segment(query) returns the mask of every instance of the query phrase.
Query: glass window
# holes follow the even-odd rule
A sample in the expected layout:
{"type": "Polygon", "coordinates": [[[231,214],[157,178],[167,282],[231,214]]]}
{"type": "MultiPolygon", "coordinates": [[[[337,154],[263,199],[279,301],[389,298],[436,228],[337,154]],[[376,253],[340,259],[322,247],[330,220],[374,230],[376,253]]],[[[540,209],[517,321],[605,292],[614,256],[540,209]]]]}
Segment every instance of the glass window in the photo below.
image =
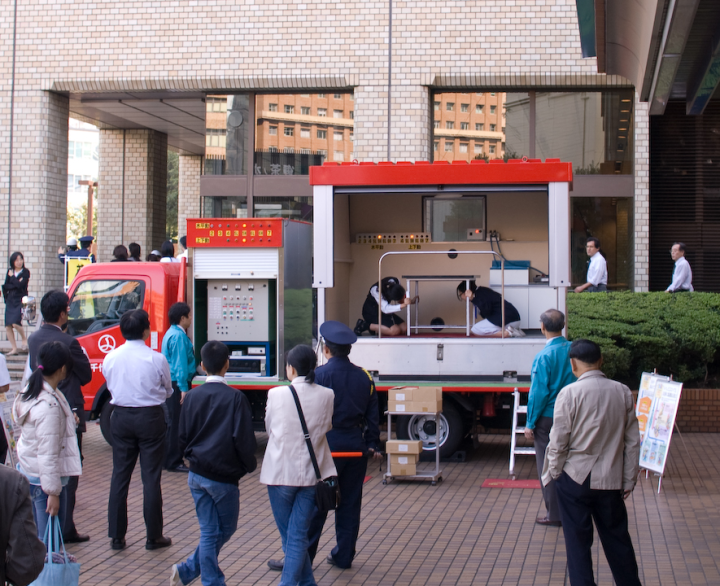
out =
{"type": "Polygon", "coordinates": [[[483,131],[484,129],[484,124],[482,123],[476,123],[475,126],[475,130],[478,131],[483,131]]]}
{"type": "Polygon", "coordinates": [[[469,112],[469,104],[461,104],[461,112],[469,112]]]}
{"type": "Polygon", "coordinates": [[[215,218],[247,218],[247,198],[243,196],[237,197],[230,197],[219,196],[215,197],[202,197],[202,217],[215,218]]]}
{"type": "Polygon", "coordinates": [[[74,141],[69,141],[68,144],[68,152],[69,158],[74,158],[75,150],[74,141]]]}
{"type": "Polygon", "coordinates": [[[275,218],[286,218],[311,222],[313,221],[313,214],[312,197],[288,196],[290,197],[277,197],[255,196],[253,200],[254,202],[254,217],[275,218]]]}
{"type": "Polygon", "coordinates": [[[324,93],[320,93],[316,96],[318,96],[318,98],[326,98],[326,94],[324,93]]]}
{"type": "Polygon", "coordinates": [[[424,222],[425,232],[431,233],[432,242],[462,242],[467,241],[468,232],[478,229],[485,230],[485,196],[460,196],[453,199],[433,197],[424,197],[424,222]]]}
{"type": "Polygon", "coordinates": [[[278,126],[270,126],[269,129],[269,135],[273,136],[277,135],[278,126]]]}
{"type": "Polygon", "coordinates": [[[435,111],[439,111],[440,109],[440,102],[436,101],[434,103],[434,109],[435,111]]]}
{"type": "Polygon", "coordinates": [[[294,113],[294,106],[292,105],[286,105],[288,104],[284,105],[284,112],[287,113],[291,114],[294,113]]]}
{"type": "Polygon", "coordinates": [[[343,132],[334,132],[334,140],[337,141],[342,141],[344,137],[343,132]]]}
{"type": "Polygon", "coordinates": [[[350,119],[354,119],[354,111],[350,111],[349,113],[350,115],[350,119]]]}
{"type": "Polygon", "coordinates": [[[327,157],[327,150],[322,149],[318,149],[316,152],[323,157],[327,157]]]}
{"type": "Polygon", "coordinates": [[[461,130],[469,130],[469,123],[467,122],[461,122],[461,130]]]}
{"type": "Polygon", "coordinates": [[[268,110],[272,112],[277,112],[278,110],[278,104],[276,103],[272,103],[268,104],[268,110]]]}
{"type": "Polygon", "coordinates": [[[321,117],[326,117],[327,115],[327,109],[325,108],[318,108],[317,113],[318,116],[321,117]]]}
{"type": "Polygon", "coordinates": [[[495,92],[491,92],[490,95],[491,96],[495,96],[496,94],[495,92]]]}
{"type": "Polygon", "coordinates": [[[301,128],[301,138],[310,138],[311,134],[311,132],[310,128],[301,128]]]}
{"type": "Polygon", "coordinates": [[[304,115],[309,115],[311,114],[311,110],[310,107],[301,107],[301,114],[304,115]]]}
{"type": "Polygon", "coordinates": [[[454,129],[454,122],[452,121],[446,121],[446,129],[454,129]]]}
{"type": "Polygon", "coordinates": [[[287,127],[287,125],[284,129],[284,136],[286,136],[290,137],[294,136],[294,127],[287,127]]]}
{"type": "Polygon", "coordinates": [[[317,135],[316,135],[318,139],[326,139],[327,137],[327,130],[317,130],[317,135]]]}
{"type": "Polygon", "coordinates": [[[351,132],[349,134],[349,139],[350,141],[354,141],[354,134],[355,133],[351,132]]]}
{"type": "Polygon", "coordinates": [[[459,148],[459,152],[462,153],[467,153],[468,151],[468,143],[460,143],[459,148]]]}
{"type": "Polygon", "coordinates": [[[434,128],[436,129],[440,128],[440,121],[434,121],[434,128]]]}
{"type": "Polygon", "coordinates": [[[310,96],[309,92],[308,94],[300,94],[301,97],[307,98],[311,97],[310,96]]]}
{"type": "Polygon", "coordinates": [[[490,154],[494,154],[496,151],[496,146],[494,145],[489,145],[489,152],[490,154]]]}
{"type": "Polygon", "coordinates": [[[496,130],[496,124],[490,124],[490,130],[491,132],[495,132],[496,130]]]}
{"type": "Polygon", "coordinates": [[[454,109],[454,102],[447,102],[446,105],[446,110],[449,111],[453,111],[454,109]]]}
{"type": "Polygon", "coordinates": [[[475,96],[481,97],[485,94],[483,92],[479,92],[475,94],[477,95],[475,96]]]}
{"type": "Polygon", "coordinates": [[[333,118],[343,118],[343,112],[344,111],[335,109],[334,111],[333,109],[333,118]]]}
{"type": "Polygon", "coordinates": [[[342,151],[336,151],[338,150],[334,151],[333,156],[334,161],[340,162],[344,161],[344,152],[342,151]]]}
{"type": "Polygon", "coordinates": [[[454,149],[454,142],[449,140],[446,140],[445,143],[445,152],[452,152],[454,149]]]}
{"type": "Polygon", "coordinates": [[[342,99],[342,94],[336,93],[334,95],[334,99],[342,99]]]}
{"type": "MultiPolygon", "coordinates": [[[[208,175],[246,175],[247,153],[250,147],[250,136],[252,129],[248,128],[249,112],[249,97],[245,94],[219,96],[207,96],[208,104],[213,107],[206,112],[206,142],[204,172],[208,175]]],[[[266,131],[269,136],[269,125],[266,131]]]]}
{"type": "Polygon", "coordinates": [[[68,333],[75,336],[97,332],[119,324],[121,316],[128,311],[143,308],[145,285],[143,281],[135,280],[100,280],[96,281],[84,281],[79,285],[70,301],[70,308],[68,314],[68,333]]]}
{"type": "Polygon", "coordinates": [[[490,105],[490,114],[495,114],[496,112],[496,106],[492,105],[491,107],[490,105]]]}
{"type": "Polygon", "coordinates": [[[477,104],[475,108],[476,113],[482,114],[483,113],[484,105],[478,104],[477,104]]]}
{"type": "Polygon", "coordinates": [[[303,154],[311,154],[311,150],[310,149],[302,148],[301,150],[300,148],[300,153],[303,154]]]}
{"type": "Polygon", "coordinates": [[[480,143],[475,143],[474,148],[474,152],[477,153],[482,154],[483,150],[483,145],[480,143]]]}
{"type": "Polygon", "coordinates": [[[435,141],[434,144],[434,150],[436,151],[438,150],[439,142],[435,141]]]}
{"type": "Polygon", "coordinates": [[[289,153],[291,154],[295,152],[295,149],[292,147],[284,147],[283,152],[285,153],[289,153]]]}
{"type": "Polygon", "coordinates": [[[294,147],[284,147],[282,153],[276,148],[271,147],[264,151],[256,151],[254,161],[254,175],[309,175],[309,167],[322,165],[326,157],[326,152],[304,148],[305,149],[298,149],[294,147]]]}

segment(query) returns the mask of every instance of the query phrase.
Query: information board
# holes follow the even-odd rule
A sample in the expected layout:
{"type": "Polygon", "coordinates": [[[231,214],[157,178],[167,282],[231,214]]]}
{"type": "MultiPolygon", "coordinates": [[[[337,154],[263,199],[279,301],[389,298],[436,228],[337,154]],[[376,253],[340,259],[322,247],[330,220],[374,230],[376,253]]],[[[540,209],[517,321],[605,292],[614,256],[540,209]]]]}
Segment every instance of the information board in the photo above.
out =
{"type": "Polygon", "coordinates": [[[657,383],[661,381],[670,381],[669,377],[658,375],[654,373],[643,372],[638,393],[636,408],[636,414],[638,421],[641,440],[644,438],[645,432],[651,411],[653,401],[655,397],[657,383]]]}
{"type": "Polygon", "coordinates": [[[644,435],[641,442],[640,451],[640,466],[663,475],[682,390],[682,383],[668,380],[657,380],[653,397],[651,402],[644,435]]]}

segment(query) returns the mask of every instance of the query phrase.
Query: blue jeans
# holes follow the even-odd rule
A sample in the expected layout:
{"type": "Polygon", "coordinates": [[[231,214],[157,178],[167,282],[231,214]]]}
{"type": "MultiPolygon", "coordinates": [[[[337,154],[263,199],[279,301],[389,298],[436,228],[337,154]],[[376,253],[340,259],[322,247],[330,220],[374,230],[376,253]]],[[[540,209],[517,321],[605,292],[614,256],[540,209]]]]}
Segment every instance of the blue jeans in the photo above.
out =
{"type": "Polygon", "coordinates": [[[281,536],[283,551],[285,555],[284,565],[279,586],[316,586],[312,570],[312,565],[308,552],[308,530],[316,507],[315,502],[315,487],[268,486],[269,499],[275,520],[281,536]]]}
{"type": "MultiPolygon", "coordinates": [[[[40,485],[30,485],[30,494],[33,507],[33,513],[39,539],[44,540],[49,517],[48,513],[46,512],[48,495],[42,489],[40,485]]],[[[65,522],[67,489],[63,486],[60,496],[59,518],[61,528],[65,522]]]]}
{"type": "Polygon", "coordinates": [[[237,528],[239,512],[239,490],[237,485],[214,481],[189,471],[188,484],[195,502],[196,512],[200,527],[200,541],[194,553],[184,562],[178,565],[178,573],[183,584],[188,584],[200,576],[203,586],[225,586],[224,575],[218,566],[218,555],[222,547],[232,536],[237,528]]]}

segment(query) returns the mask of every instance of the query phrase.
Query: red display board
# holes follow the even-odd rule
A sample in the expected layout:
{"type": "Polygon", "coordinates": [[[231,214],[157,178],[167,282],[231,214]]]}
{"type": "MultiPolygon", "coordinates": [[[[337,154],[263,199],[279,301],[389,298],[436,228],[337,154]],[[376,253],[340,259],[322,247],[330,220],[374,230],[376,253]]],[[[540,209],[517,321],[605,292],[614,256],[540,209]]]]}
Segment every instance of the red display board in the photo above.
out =
{"type": "Polygon", "coordinates": [[[187,248],[217,248],[238,247],[257,248],[255,247],[274,248],[282,247],[282,219],[275,218],[271,219],[256,218],[244,219],[202,218],[198,219],[187,219],[187,248]]]}

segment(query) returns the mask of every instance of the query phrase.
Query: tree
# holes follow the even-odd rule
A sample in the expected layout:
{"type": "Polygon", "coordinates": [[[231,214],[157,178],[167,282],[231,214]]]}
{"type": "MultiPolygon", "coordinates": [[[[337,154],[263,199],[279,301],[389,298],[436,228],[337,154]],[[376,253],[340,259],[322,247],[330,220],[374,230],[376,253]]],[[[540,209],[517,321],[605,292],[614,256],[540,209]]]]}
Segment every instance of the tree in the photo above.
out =
{"type": "Polygon", "coordinates": [[[167,189],[166,212],[166,238],[176,240],[178,236],[178,197],[179,175],[179,157],[178,153],[172,151],[168,151],[167,165],[167,189]]]}
{"type": "MultiPolygon", "coordinates": [[[[66,229],[67,239],[74,237],[76,239],[86,235],[87,227],[87,203],[83,203],[80,207],[76,208],[67,207],[67,222],[66,229]]],[[[97,237],[97,202],[95,199],[93,207],[93,236],[97,237]]]]}

